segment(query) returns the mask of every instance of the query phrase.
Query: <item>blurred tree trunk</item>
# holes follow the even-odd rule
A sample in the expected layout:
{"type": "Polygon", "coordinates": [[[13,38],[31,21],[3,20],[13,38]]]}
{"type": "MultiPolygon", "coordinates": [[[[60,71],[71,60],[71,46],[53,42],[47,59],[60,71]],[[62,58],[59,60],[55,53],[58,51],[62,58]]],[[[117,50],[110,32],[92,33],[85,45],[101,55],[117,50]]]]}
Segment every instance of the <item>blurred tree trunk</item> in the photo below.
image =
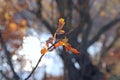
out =
{"type": "Polygon", "coordinates": [[[4,50],[7,60],[12,72],[13,72],[13,76],[15,80],[19,80],[20,78],[16,72],[15,72],[13,64],[11,59],[11,55],[9,51],[7,49],[5,42],[3,40],[2,33],[0,31],[0,41],[1,45],[4,50]]]}
{"type": "MultiPolygon", "coordinates": [[[[57,6],[60,16],[66,19],[68,19],[69,17],[70,24],[71,25],[66,25],[68,24],[67,22],[64,28],[65,31],[69,31],[71,30],[71,26],[72,18],[73,14],[72,13],[73,9],[77,9],[77,10],[79,14],[79,20],[80,18],[79,25],[75,27],[69,35],[67,35],[70,44],[81,52],[81,54],[79,55],[77,55],[66,53],[66,51],[64,50],[61,51],[61,56],[64,62],[64,64],[67,70],[68,70],[68,74],[69,80],[102,80],[102,74],[99,70],[98,67],[93,65],[90,58],[88,53],[87,51],[88,47],[97,41],[103,33],[110,29],[113,26],[120,21],[120,19],[115,19],[102,27],[94,37],[90,40],[89,39],[90,33],[92,29],[93,24],[92,21],[90,14],[90,9],[89,0],[77,0],[78,4],[77,8],[76,5],[73,4],[73,0],[56,0],[57,6]],[[82,41],[80,42],[77,41],[79,34],[83,35],[82,36],[82,41]],[[76,61],[79,64],[80,68],[81,69],[77,69],[75,66],[76,61]]],[[[49,31],[53,34],[55,30],[55,27],[51,27],[49,23],[45,20],[42,18],[41,17],[43,16],[39,16],[41,13],[41,11],[39,11],[38,10],[37,16],[41,18],[43,22],[46,26],[49,31]]],[[[41,1],[38,0],[38,6],[40,10],[42,9],[42,5],[39,6],[40,3],[41,5],[41,1]]]]}

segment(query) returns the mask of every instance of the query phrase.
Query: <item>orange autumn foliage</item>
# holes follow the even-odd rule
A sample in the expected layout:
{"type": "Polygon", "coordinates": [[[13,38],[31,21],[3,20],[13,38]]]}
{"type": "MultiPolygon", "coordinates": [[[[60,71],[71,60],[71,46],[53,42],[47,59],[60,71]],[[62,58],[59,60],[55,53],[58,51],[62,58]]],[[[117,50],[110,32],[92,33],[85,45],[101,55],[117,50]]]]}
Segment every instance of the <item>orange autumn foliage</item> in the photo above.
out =
{"type": "Polygon", "coordinates": [[[27,25],[27,20],[22,20],[21,23],[24,27],[25,26],[27,25]]]}
{"type": "Polygon", "coordinates": [[[60,18],[58,22],[58,27],[55,33],[54,34],[53,39],[51,36],[46,42],[46,44],[47,48],[43,48],[41,51],[41,54],[45,54],[47,51],[51,51],[60,46],[64,46],[66,50],[66,52],[70,51],[76,54],[80,54],[80,52],[76,49],[71,46],[68,42],[68,38],[64,37],[66,38],[59,40],[56,42],[56,35],[59,34],[63,34],[66,32],[63,30],[62,29],[65,23],[63,18],[60,18]],[[49,46],[50,43],[52,46],[49,46]],[[54,43],[55,42],[57,43],[54,43]]]}
{"type": "Polygon", "coordinates": [[[63,18],[60,18],[58,23],[58,27],[62,27],[61,28],[63,27],[65,23],[63,18]]]}
{"type": "Polygon", "coordinates": [[[54,40],[51,36],[46,42],[46,46],[49,47],[49,44],[53,44],[53,40],[54,40]]]}
{"type": "Polygon", "coordinates": [[[44,54],[49,50],[47,48],[45,48],[41,49],[41,52],[39,53],[44,54]]]}
{"type": "Polygon", "coordinates": [[[62,41],[58,41],[55,45],[54,43],[54,48],[58,47],[63,45],[63,42],[62,41]]]}
{"type": "Polygon", "coordinates": [[[66,32],[63,30],[59,30],[58,29],[57,34],[64,34],[66,32]]]}
{"type": "Polygon", "coordinates": [[[76,49],[71,47],[70,50],[72,52],[76,54],[80,54],[80,52],[76,49]]]}
{"type": "Polygon", "coordinates": [[[68,40],[65,36],[65,38],[61,40],[54,44],[54,48],[61,46],[66,46],[68,41],[68,40]]]}
{"type": "Polygon", "coordinates": [[[66,38],[62,40],[57,42],[58,43],[54,44],[54,48],[61,46],[64,46],[66,50],[67,53],[69,50],[74,53],[76,54],[80,54],[80,52],[76,49],[72,47],[71,46],[67,41],[69,40],[66,38]]]}
{"type": "Polygon", "coordinates": [[[56,39],[56,35],[59,34],[64,34],[66,32],[63,30],[62,29],[65,23],[63,18],[60,18],[58,22],[58,27],[55,33],[54,34],[54,41],[56,39]]]}
{"type": "Polygon", "coordinates": [[[9,25],[10,30],[15,31],[17,30],[17,24],[13,22],[12,21],[9,25]]]}

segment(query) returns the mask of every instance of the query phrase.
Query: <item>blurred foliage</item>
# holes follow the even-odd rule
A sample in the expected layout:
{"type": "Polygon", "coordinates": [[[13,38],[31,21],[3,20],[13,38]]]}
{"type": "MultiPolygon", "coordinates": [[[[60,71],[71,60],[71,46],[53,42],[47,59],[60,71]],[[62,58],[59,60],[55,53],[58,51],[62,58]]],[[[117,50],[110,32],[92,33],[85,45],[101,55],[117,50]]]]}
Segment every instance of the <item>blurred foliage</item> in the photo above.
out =
{"type": "MultiPolygon", "coordinates": [[[[58,18],[60,17],[64,17],[66,22],[65,26],[65,30],[72,29],[74,29],[80,26],[81,30],[82,30],[77,37],[79,43],[82,42],[83,33],[86,28],[87,24],[84,20],[82,23],[82,17],[86,17],[84,13],[85,16],[79,16],[81,15],[80,11],[82,11],[82,9],[85,9],[85,12],[89,11],[91,19],[93,23],[91,30],[90,34],[89,32],[88,40],[91,40],[98,32],[101,27],[108,23],[112,20],[119,18],[120,12],[120,0],[90,0],[89,5],[89,6],[85,3],[81,5],[78,4],[79,0],[74,0],[72,0],[72,4],[70,5],[66,2],[70,0],[61,0],[59,3],[59,0],[40,0],[41,2],[41,6],[43,7],[40,7],[40,3],[38,6],[39,0],[0,0],[0,33],[1,35],[0,40],[1,38],[0,47],[0,65],[7,64],[7,66],[10,66],[4,53],[5,53],[6,49],[10,53],[10,57],[14,57],[12,56],[17,54],[16,53],[16,52],[21,46],[23,42],[23,38],[29,34],[31,27],[38,34],[39,34],[43,32],[53,33],[55,33],[50,31],[54,31],[56,27],[58,18]],[[81,25],[85,23],[84,29],[81,25]],[[42,15],[39,18],[38,15],[42,15]],[[72,9],[71,10],[71,6],[72,6],[72,9]],[[62,6],[59,5],[63,4],[62,5],[62,6]]],[[[120,67],[119,69],[120,63],[120,36],[120,23],[119,23],[113,27],[103,34],[100,37],[96,42],[97,44],[97,42],[103,45],[101,50],[95,53],[97,54],[91,59],[93,64],[99,67],[102,73],[103,72],[104,73],[106,78],[108,78],[108,80],[119,80],[120,72],[120,67]],[[114,42],[113,43],[113,44],[110,43],[114,42]]],[[[19,58],[18,57],[17,61],[20,62],[21,68],[23,68],[25,64],[24,56],[20,56],[18,54],[19,58]]],[[[12,70],[8,68],[5,72],[1,72],[1,69],[0,71],[3,76],[6,77],[4,74],[10,75],[12,70]]],[[[88,20],[88,16],[87,15],[87,20],[88,20]]],[[[72,35],[73,39],[74,35],[72,35]]],[[[79,45],[75,47],[77,47],[80,45],[76,44],[79,45]]],[[[80,1],[84,1],[82,0],[80,0],[80,1]]],[[[74,43],[75,42],[71,43],[74,44],[74,43]]]]}
{"type": "Polygon", "coordinates": [[[120,76],[117,76],[113,74],[108,80],[120,80],[120,76]]]}

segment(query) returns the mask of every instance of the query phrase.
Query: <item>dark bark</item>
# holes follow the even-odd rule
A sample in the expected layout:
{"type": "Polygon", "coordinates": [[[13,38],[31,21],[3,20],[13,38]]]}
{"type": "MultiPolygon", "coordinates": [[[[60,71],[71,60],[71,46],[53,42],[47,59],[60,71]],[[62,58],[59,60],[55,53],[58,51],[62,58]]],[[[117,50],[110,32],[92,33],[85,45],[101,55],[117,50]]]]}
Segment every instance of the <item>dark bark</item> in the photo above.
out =
{"type": "Polygon", "coordinates": [[[66,0],[56,0],[56,2],[58,6],[57,5],[58,9],[59,13],[60,13],[60,17],[65,17],[64,14],[65,4],[66,6],[65,1],[66,0]]]}
{"type": "Polygon", "coordinates": [[[41,18],[43,16],[41,15],[42,7],[41,0],[37,0],[37,3],[38,9],[36,13],[37,17],[41,18]]]}
{"type": "MultiPolygon", "coordinates": [[[[102,27],[94,37],[90,40],[89,41],[89,37],[92,27],[92,21],[91,17],[89,13],[90,6],[89,5],[89,0],[78,0],[79,8],[74,5],[72,1],[73,0],[56,0],[58,10],[60,14],[60,17],[62,17],[66,19],[67,20],[68,18],[70,22],[68,26],[66,22],[66,27],[65,25],[64,30],[68,31],[72,30],[71,29],[70,25],[71,27],[72,16],[72,12],[73,8],[76,8],[79,13],[80,17],[79,16],[80,22],[79,26],[75,26],[69,35],[65,35],[68,37],[69,41],[70,44],[81,52],[81,55],[67,54],[63,49],[61,56],[67,68],[69,77],[69,80],[93,80],[100,79],[98,80],[102,79],[99,77],[102,77],[102,73],[99,71],[98,67],[97,67],[92,64],[87,51],[87,48],[99,39],[100,36],[109,29],[117,23],[119,22],[119,19],[116,19],[112,21],[106,25],[102,27]],[[80,70],[76,69],[74,65],[74,61],[73,63],[72,60],[74,57],[79,64],[80,64],[81,68],[80,70]],[[77,40],[78,36],[81,32],[82,36],[82,41],[80,44],[77,40]],[[65,11],[67,8],[67,16],[65,15],[65,11]]],[[[49,31],[53,34],[54,34],[55,30],[55,28],[51,27],[51,25],[45,20],[41,18],[41,16],[40,15],[41,20],[46,26],[49,31]]],[[[40,12],[42,11],[38,11],[37,15],[38,14],[42,13],[40,12]]],[[[41,9],[38,9],[40,10],[42,9],[42,5],[41,7],[40,5],[41,9]]]]}
{"type": "Polygon", "coordinates": [[[8,77],[7,77],[6,73],[5,75],[1,69],[0,71],[1,75],[7,80],[13,80],[11,79],[8,77]]]}
{"type": "Polygon", "coordinates": [[[54,34],[55,30],[55,27],[50,25],[51,24],[47,23],[49,22],[44,19],[41,19],[42,22],[50,32],[52,34],[54,34]]]}
{"type": "MultiPolygon", "coordinates": [[[[89,36],[92,29],[92,20],[89,11],[90,9],[89,0],[78,0],[78,3],[79,7],[75,6],[72,1],[74,0],[56,0],[58,10],[60,14],[60,18],[61,17],[65,18],[65,20],[69,19],[70,23],[68,24],[67,22],[66,24],[64,28],[64,29],[66,32],[71,30],[72,13],[73,8],[76,8],[77,12],[78,10],[80,22],[79,26],[75,26],[74,30],[70,31],[72,32],[65,36],[67,36],[69,40],[69,42],[74,48],[78,49],[81,53],[81,55],[68,54],[64,51],[66,50],[60,51],[62,52],[61,56],[63,60],[66,67],[67,67],[69,78],[69,80],[100,80],[102,76],[102,74],[99,70],[97,66],[95,66],[92,64],[87,51],[87,48],[91,45],[98,40],[101,35],[120,21],[119,19],[116,19],[112,21],[106,25],[102,27],[94,37],[90,40],[89,41],[89,36]],[[78,62],[81,68],[79,69],[81,70],[76,69],[73,62],[72,61],[73,57],[78,62]],[[82,34],[82,41],[80,44],[77,40],[79,34],[82,34]],[[66,15],[65,11],[66,12],[67,10],[67,15],[66,15]]],[[[55,30],[47,21],[43,19],[41,15],[39,16],[38,14],[42,13],[41,12],[42,6],[37,6],[40,7],[39,12],[38,10],[37,15],[45,25],[49,31],[53,34],[54,34],[55,30]]],[[[40,1],[38,5],[41,4],[40,1]]],[[[63,36],[64,38],[64,35],[63,36]]],[[[60,37],[61,39],[61,36],[60,37]]]]}
{"type": "Polygon", "coordinates": [[[89,41],[88,46],[88,47],[98,40],[103,33],[104,33],[115,25],[119,22],[120,22],[120,18],[117,18],[111,21],[107,24],[102,27],[93,38],[89,41]]]}
{"type": "Polygon", "coordinates": [[[35,13],[36,15],[46,27],[50,32],[52,34],[54,34],[55,30],[55,27],[50,25],[49,22],[42,17],[42,7],[41,0],[37,0],[37,4],[38,8],[37,12],[35,13]]]}
{"type": "Polygon", "coordinates": [[[13,73],[14,78],[15,80],[19,80],[20,78],[16,72],[15,73],[14,67],[12,62],[10,53],[7,49],[5,42],[4,42],[2,37],[2,33],[0,31],[0,40],[2,47],[4,50],[8,63],[13,73]]]}

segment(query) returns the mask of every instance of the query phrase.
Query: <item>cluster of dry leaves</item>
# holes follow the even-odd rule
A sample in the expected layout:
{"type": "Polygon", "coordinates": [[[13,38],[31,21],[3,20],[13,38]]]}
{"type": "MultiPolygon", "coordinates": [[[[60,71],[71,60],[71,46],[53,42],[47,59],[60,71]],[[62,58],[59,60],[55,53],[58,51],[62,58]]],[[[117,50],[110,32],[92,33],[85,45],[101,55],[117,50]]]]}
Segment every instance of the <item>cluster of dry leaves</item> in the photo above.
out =
{"type": "Polygon", "coordinates": [[[56,35],[60,34],[64,34],[65,32],[66,31],[62,30],[63,26],[64,26],[65,22],[63,18],[60,18],[59,20],[57,29],[55,33],[54,32],[54,36],[49,38],[46,42],[46,48],[45,46],[42,50],[41,48],[41,54],[45,54],[47,51],[51,51],[55,49],[60,46],[64,46],[66,50],[66,52],[70,51],[76,54],[80,54],[80,52],[76,49],[71,46],[68,42],[68,37],[67,39],[66,35],[64,39],[57,40],[56,37],[56,35]],[[53,46],[49,46],[49,44],[51,45],[53,46]]]}

